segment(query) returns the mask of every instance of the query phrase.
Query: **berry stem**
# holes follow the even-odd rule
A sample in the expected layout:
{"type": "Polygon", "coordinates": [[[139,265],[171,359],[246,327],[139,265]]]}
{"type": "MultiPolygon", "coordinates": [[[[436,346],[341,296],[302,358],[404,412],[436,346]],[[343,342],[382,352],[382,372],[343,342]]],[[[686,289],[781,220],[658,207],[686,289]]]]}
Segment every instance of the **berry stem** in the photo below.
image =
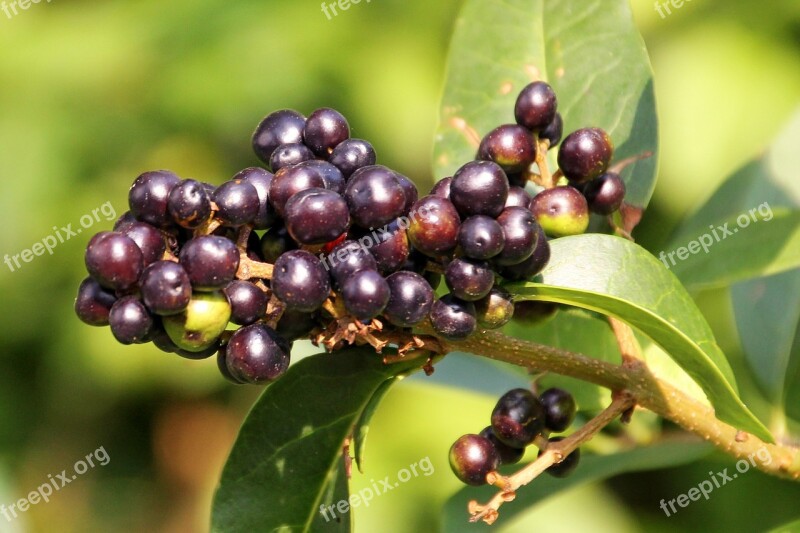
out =
{"type": "Polygon", "coordinates": [[[624,366],[629,367],[636,364],[637,361],[643,361],[640,347],[631,328],[625,323],[613,317],[608,317],[608,321],[615,335],[624,366]]]}
{"type": "Polygon", "coordinates": [[[630,361],[628,366],[613,364],[581,354],[507,336],[495,331],[480,331],[464,341],[456,342],[439,339],[445,351],[462,351],[538,371],[550,371],[599,385],[615,391],[629,391],[637,405],[651,411],[710,442],[729,455],[738,459],[753,460],[756,467],[765,472],[780,477],[791,479],[800,479],[800,450],[787,444],[771,444],[717,419],[712,408],[690,397],[678,388],[653,376],[644,363],[639,360],[630,361]],[[762,460],[763,452],[758,453],[762,449],[769,451],[766,460],[762,460]]]}
{"type": "Polygon", "coordinates": [[[549,140],[545,139],[540,140],[536,135],[535,140],[537,146],[535,162],[538,168],[542,186],[548,189],[554,188],[556,186],[557,180],[550,172],[547,160],[547,153],[550,144],[549,140]]]}
{"type": "Polygon", "coordinates": [[[511,476],[503,476],[496,472],[490,472],[487,476],[487,482],[502,489],[486,505],[480,505],[473,499],[469,504],[469,511],[472,516],[470,522],[481,520],[491,525],[499,515],[498,509],[502,504],[515,498],[515,491],[531,482],[553,465],[559,463],[582,444],[590,439],[615,419],[633,407],[635,402],[631,394],[621,393],[616,395],[612,402],[605,410],[582,426],[579,430],[561,441],[548,443],[541,456],[521,470],[511,476]]]}
{"type": "Polygon", "coordinates": [[[236,274],[237,279],[242,280],[247,280],[255,278],[264,279],[271,279],[273,275],[273,264],[259,262],[249,259],[243,252],[240,257],[239,267],[236,274]]]}

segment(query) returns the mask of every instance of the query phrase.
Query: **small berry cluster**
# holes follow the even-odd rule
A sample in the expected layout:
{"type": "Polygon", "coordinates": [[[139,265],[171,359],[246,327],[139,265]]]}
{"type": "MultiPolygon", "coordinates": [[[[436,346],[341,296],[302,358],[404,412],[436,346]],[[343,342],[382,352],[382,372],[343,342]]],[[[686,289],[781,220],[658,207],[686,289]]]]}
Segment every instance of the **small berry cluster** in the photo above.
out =
{"type": "MultiPolygon", "coordinates": [[[[81,284],[75,306],[77,315],[89,325],[109,325],[115,338],[123,344],[153,342],[159,349],[197,360],[217,354],[221,373],[235,383],[268,383],[286,372],[292,341],[307,337],[331,350],[346,343],[370,343],[380,351],[387,343],[408,350],[425,345],[410,329],[427,319],[438,336],[451,341],[464,340],[478,328],[500,328],[514,316],[513,296],[495,284],[499,280],[527,280],[546,267],[550,254],[547,238],[575,232],[575,223],[562,221],[573,205],[563,199],[566,190],[586,201],[574,186],[559,187],[547,172],[542,153],[560,141],[562,126],[554,92],[545,82],[534,82],[521,91],[515,109],[517,124],[501,126],[482,139],[476,160],[466,163],[451,177],[438,182],[427,197],[420,198],[411,179],[378,163],[371,143],[350,137],[350,127],[343,114],[325,107],[306,117],[292,110],[276,111],[262,120],[251,139],[255,154],[270,168],[247,167],[218,187],[161,170],[138,176],[129,190],[129,209],[109,231],[96,234],[86,247],[85,262],[90,276],[81,284]],[[523,187],[530,181],[551,186],[533,197],[523,187]],[[434,296],[443,276],[449,293],[437,300],[434,296]],[[230,332],[229,322],[242,327],[230,332]],[[540,173],[530,171],[535,162],[540,173]]],[[[585,129],[566,137],[558,158],[564,175],[590,199],[590,205],[609,205],[606,183],[614,180],[606,171],[612,152],[608,137],[599,129],[585,129]]]]}
{"type": "MultiPolygon", "coordinates": [[[[576,414],[576,404],[572,395],[563,389],[551,388],[545,391],[537,398],[530,390],[519,388],[507,392],[500,398],[491,415],[491,423],[478,434],[467,434],[457,439],[450,449],[449,461],[454,474],[464,483],[477,486],[487,484],[486,475],[496,470],[500,465],[517,463],[523,458],[525,448],[541,437],[545,440],[536,443],[542,454],[547,443],[560,441],[562,437],[547,438],[550,432],[562,432],[570,426],[576,414]]],[[[547,468],[547,472],[556,477],[565,477],[576,469],[581,452],[577,449],[560,461],[547,468]]]]}

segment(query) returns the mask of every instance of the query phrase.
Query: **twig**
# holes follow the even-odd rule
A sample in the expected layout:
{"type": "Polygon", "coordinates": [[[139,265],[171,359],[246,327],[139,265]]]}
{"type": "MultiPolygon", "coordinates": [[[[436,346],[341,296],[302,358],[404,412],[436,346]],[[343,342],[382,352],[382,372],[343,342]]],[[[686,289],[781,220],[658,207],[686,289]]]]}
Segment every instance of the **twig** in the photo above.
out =
{"type": "Polygon", "coordinates": [[[623,365],[627,367],[643,359],[640,347],[630,326],[623,322],[613,317],[608,317],[608,321],[615,335],[622,359],[623,365]]]}
{"type": "Polygon", "coordinates": [[[271,279],[273,274],[273,265],[251,260],[244,253],[240,253],[240,258],[239,267],[236,275],[237,279],[243,280],[247,280],[255,278],[264,279],[271,279]]]}

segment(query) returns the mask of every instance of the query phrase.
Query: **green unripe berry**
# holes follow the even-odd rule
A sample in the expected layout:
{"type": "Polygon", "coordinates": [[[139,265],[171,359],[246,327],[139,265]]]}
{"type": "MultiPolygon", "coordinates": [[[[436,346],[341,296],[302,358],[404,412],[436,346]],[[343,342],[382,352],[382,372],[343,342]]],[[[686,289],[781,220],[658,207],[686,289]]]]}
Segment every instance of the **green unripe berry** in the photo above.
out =
{"type": "Polygon", "coordinates": [[[568,186],[562,186],[542,191],[533,198],[530,208],[536,219],[549,237],[560,237],[581,234],[585,232],[589,224],[589,209],[585,198],[576,188],[568,186]]]}
{"type": "Polygon", "coordinates": [[[181,349],[192,352],[200,352],[210,347],[226,329],[231,315],[231,309],[227,299],[221,291],[212,292],[194,292],[187,308],[181,313],[163,318],[163,324],[166,332],[170,339],[181,349]]]}

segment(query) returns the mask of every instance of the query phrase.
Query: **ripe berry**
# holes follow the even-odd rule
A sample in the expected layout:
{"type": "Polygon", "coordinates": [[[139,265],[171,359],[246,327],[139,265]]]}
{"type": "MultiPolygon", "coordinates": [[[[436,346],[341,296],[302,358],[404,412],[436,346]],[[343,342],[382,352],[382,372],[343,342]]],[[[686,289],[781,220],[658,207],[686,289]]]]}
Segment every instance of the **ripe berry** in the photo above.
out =
{"type": "Polygon", "coordinates": [[[436,332],[447,340],[456,341],[465,339],[475,331],[477,325],[475,307],[473,303],[464,301],[449,294],[433,302],[430,313],[431,325],[436,332]]]}
{"type": "Polygon", "coordinates": [[[263,119],[254,132],[252,139],[252,145],[255,153],[263,163],[269,164],[271,155],[276,148],[283,144],[297,143],[302,142],[302,135],[305,124],[305,117],[296,111],[290,110],[281,110],[272,113],[263,119]]]}
{"type": "Polygon", "coordinates": [[[496,219],[502,229],[504,237],[504,246],[502,252],[492,259],[497,265],[511,265],[518,264],[531,256],[538,242],[538,226],[533,216],[529,210],[522,207],[508,207],[496,219]]]}
{"type": "Polygon", "coordinates": [[[89,325],[94,326],[103,326],[108,325],[109,315],[110,309],[117,300],[114,294],[102,288],[99,283],[90,277],[87,277],[80,285],[74,307],[76,314],[80,320],[89,325]]]}
{"type": "Polygon", "coordinates": [[[267,383],[275,380],[285,373],[290,363],[290,346],[288,342],[277,334],[274,330],[263,324],[255,324],[239,328],[231,337],[225,349],[225,362],[230,375],[237,381],[253,384],[267,383]]]}
{"type": "Polygon", "coordinates": [[[222,348],[217,351],[217,355],[216,359],[217,363],[217,367],[223,377],[230,382],[234,384],[240,385],[245,383],[231,373],[227,366],[226,355],[226,348],[222,348]]]}
{"type": "Polygon", "coordinates": [[[560,143],[563,133],[563,120],[560,113],[556,113],[555,117],[551,123],[538,134],[540,139],[549,141],[549,147],[552,148],[560,143]]]}
{"type": "Polygon", "coordinates": [[[449,453],[449,461],[453,473],[464,483],[475,486],[486,484],[486,477],[488,473],[496,470],[500,462],[499,456],[495,448],[489,439],[475,434],[468,434],[459,438],[452,446],[449,453]]]}
{"type": "Polygon", "coordinates": [[[269,263],[274,264],[281,255],[286,252],[297,248],[296,244],[289,234],[285,226],[281,225],[276,225],[269,229],[260,239],[260,249],[263,260],[269,263]]]}
{"type": "Polygon", "coordinates": [[[216,189],[212,197],[218,208],[217,217],[227,226],[236,227],[253,222],[259,213],[260,203],[257,189],[248,181],[240,179],[233,179],[224,183],[216,189]]]}
{"type": "Polygon", "coordinates": [[[450,190],[453,178],[451,177],[447,177],[435,183],[430,192],[430,195],[437,196],[450,200],[450,190]]]}
{"type": "Polygon", "coordinates": [[[418,191],[415,184],[407,177],[401,174],[395,172],[395,176],[402,187],[406,198],[406,201],[403,208],[402,213],[408,213],[413,205],[418,199],[418,191]]]}
{"type": "Polygon", "coordinates": [[[531,443],[544,430],[545,413],[544,408],[538,398],[530,390],[518,388],[509,391],[502,396],[497,403],[492,413],[491,424],[494,433],[499,440],[509,446],[516,448],[523,448],[531,443]]]}
{"type": "Polygon", "coordinates": [[[330,268],[331,274],[338,285],[341,286],[343,282],[350,278],[356,273],[363,270],[377,270],[377,264],[375,258],[359,243],[353,240],[346,240],[335,247],[328,256],[325,264],[330,268]]]}
{"type": "Polygon", "coordinates": [[[582,234],[587,230],[589,222],[589,212],[586,200],[578,190],[570,186],[561,186],[542,191],[533,198],[530,206],[530,210],[547,235],[554,237],[559,237],[582,234]]]}
{"type": "Polygon", "coordinates": [[[227,285],[222,291],[228,299],[231,307],[231,316],[230,321],[239,325],[248,325],[254,323],[265,315],[267,307],[268,300],[265,292],[251,282],[236,280],[227,285]]]}
{"type": "Polygon", "coordinates": [[[450,189],[450,199],[460,215],[464,217],[475,215],[487,215],[495,218],[501,213],[507,200],[509,185],[507,177],[500,166],[490,161],[473,161],[463,166],[454,174],[450,189]]]}
{"type": "Polygon", "coordinates": [[[515,304],[513,303],[511,294],[499,287],[494,287],[485,297],[475,302],[477,323],[488,329],[496,329],[501,327],[507,323],[514,315],[515,311],[515,304]]]}
{"type": "Polygon", "coordinates": [[[180,264],[170,261],[158,261],[145,268],[140,282],[142,298],[145,304],[151,312],[161,315],[171,315],[182,311],[187,307],[192,295],[192,286],[188,275],[180,264]]]}
{"type": "Polygon", "coordinates": [[[537,230],[538,235],[534,251],[528,258],[517,264],[513,265],[504,266],[499,269],[499,273],[505,278],[512,281],[517,281],[528,280],[543,270],[549,261],[550,255],[550,247],[543,229],[538,225],[537,230]]]}
{"type": "Polygon", "coordinates": [[[319,308],[328,297],[330,290],[330,281],[328,273],[318,258],[309,252],[302,250],[292,250],[281,255],[275,263],[271,282],[271,286],[276,296],[290,309],[306,312],[312,312],[319,308]]]}
{"type": "MultiPolygon", "coordinates": [[[[580,449],[577,448],[558,463],[554,464],[545,470],[546,472],[551,475],[558,478],[563,478],[569,476],[578,466],[580,458],[580,449]]],[[[562,441],[564,437],[554,437],[549,440],[550,443],[562,441]]],[[[541,456],[544,452],[540,451],[538,455],[541,456]]]]}
{"type": "Polygon", "coordinates": [[[275,149],[270,157],[269,164],[272,171],[276,172],[282,168],[298,164],[302,162],[314,159],[314,154],[308,147],[301,143],[282,144],[275,149]]]}
{"type": "Polygon", "coordinates": [[[376,317],[383,311],[389,301],[390,291],[387,281],[375,270],[362,270],[343,281],[341,294],[345,307],[350,314],[362,321],[366,321],[376,317]]]}
{"type": "Polygon", "coordinates": [[[180,177],[169,171],[162,170],[146,172],[137,177],[130,189],[128,198],[130,210],[138,220],[152,224],[158,227],[164,227],[169,225],[171,221],[167,210],[168,198],[172,188],[180,183],[180,177]]]}
{"type": "Polygon", "coordinates": [[[163,324],[159,318],[160,317],[154,316],[154,323],[149,335],[151,342],[160,350],[167,353],[175,353],[180,350],[170,338],[164,329],[163,324]]]}
{"type": "Polygon", "coordinates": [[[599,128],[584,128],[576,131],[567,136],[561,145],[558,156],[558,164],[563,173],[572,183],[583,183],[599,176],[606,171],[613,155],[613,144],[605,131],[599,128]]]}
{"type": "Polygon", "coordinates": [[[426,196],[419,200],[413,205],[410,213],[411,219],[408,231],[408,237],[415,248],[426,255],[434,257],[450,251],[456,247],[460,223],[459,215],[454,206],[449,200],[436,196],[426,196]]]}
{"type": "Polygon", "coordinates": [[[458,243],[465,256],[475,259],[488,259],[497,255],[504,249],[505,239],[502,228],[496,220],[484,215],[474,215],[463,221],[460,227],[458,237],[458,243]]]}
{"type": "Polygon", "coordinates": [[[347,121],[344,116],[337,111],[329,108],[320,108],[315,111],[308,117],[303,134],[304,143],[317,155],[327,157],[335,147],[349,137],[349,126],[347,121]]]}
{"type": "Polygon", "coordinates": [[[350,178],[346,186],[345,196],[354,223],[364,228],[376,228],[384,225],[402,215],[407,199],[403,186],[398,179],[397,174],[386,167],[377,165],[360,168],[350,178]]]}
{"type": "Polygon", "coordinates": [[[104,287],[109,289],[126,290],[134,286],[138,281],[144,267],[142,252],[131,238],[121,233],[115,232],[101,232],[94,236],[87,246],[85,257],[86,268],[90,275],[104,287]]]}
{"type": "Polygon", "coordinates": [[[332,164],[326,161],[316,160],[316,159],[302,163],[306,167],[316,169],[322,177],[325,184],[325,188],[335,192],[338,194],[343,195],[346,188],[346,179],[340,170],[332,164]]]}
{"type": "Polygon", "coordinates": [[[586,183],[582,191],[587,201],[590,211],[602,215],[610,215],[619,209],[623,202],[626,191],[625,183],[617,173],[608,172],[586,183]]]}
{"type": "Polygon", "coordinates": [[[146,342],[151,329],[153,325],[153,319],[140,299],[134,296],[126,296],[116,301],[110,309],[109,318],[109,324],[113,335],[118,342],[126,345],[146,342]]]}
{"type": "Polygon", "coordinates": [[[215,290],[223,287],[233,280],[238,269],[240,258],[239,250],[232,241],[220,236],[209,235],[198,237],[190,240],[186,243],[180,253],[180,263],[186,271],[195,290],[215,290]]]}
{"type": "Polygon", "coordinates": [[[519,462],[525,454],[525,448],[515,448],[508,446],[499,440],[494,434],[491,426],[488,426],[479,433],[479,436],[483,437],[490,441],[497,453],[500,464],[514,464],[519,462]]]}
{"type": "Polygon", "coordinates": [[[531,132],[524,127],[514,124],[508,124],[497,127],[486,135],[482,140],[479,147],[477,157],[482,160],[495,162],[506,172],[518,172],[527,169],[534,161],[536,157],[536,150],[531,132]]]}
{"type": "Polygon", "coordinates": [[[319,170],[303,163],[294,166],[283,168],[275,174],[270,185],[268,199],[280,217],[285,216],[285,205],[291,197],[300,192],[312,188],[325,188],[325,182],[319,170]]]}
{"type": "Polygon", "coordinates": [[[142,253],[144,266],[146,266],[161,259],[166,249],[166,244],[163,233],[157,228],[147,223],[136,221],[127,224],[119,231],[133,240],[139,248],[142,253]]]}
{"type": "MultiPolygon", "coordinates": [[[[401,228],[399,223],[396,219],[370,235],[370,240],[366,242],[369,253],[376,259],[378,271],[384,274],[389,274],[399,269],[408,259],[410,253],[409,238],[408,240],[407,230],[401,228]]],[[[361,237],[362,232],[355,231],[354,237],[358,237],[359,242],[364,242],[365,237],[361,237]]]]}
{"type": "Polygon", "coordinates": [[[168,199],[168,212],[173,221],[185,228],[192,229],[199,227],[211,217],[212,211],[210,196],[203,185],[196,180],[188,179],[182,181],[171,190],[168,199]]]}
{"type": "Polygon", "coordinates": [[[479,300],[487,295],[494,285],[494,273],[487,262],[466,258],[456,258],[449,263],[445,272],[445,282],[453,295],[465,301],[474,301],[479,300]]]}
{"type": "Polygon", "coordinates": [[[540,400],[545,410],[545,427],[549,430],[555,432],[561,432],[567,429],[574,419],[576,414],[577,409],[575,401],[572,395],[568,392],[559,388],[549,388],[540,395],[540,400]]]}
{"type": "Polygon", "coordinates": [[[349,224],[350,220],[347,204],[343,198],[335,192],[319,188],[311,188],[295,194],[285,205],[285,222],[290,235],[300,244],[323,244],[335,239],[345,232],[349,224]]]}
{"type": "Polygon", "coordinates": [[[256,167],[249,167],[236,174],[233,179],[240,179],[251,183],[256,189],[259,201],[259,209],[257,214],[253,221],[254,229],[260,230],[269,228],[274,224],[276,217],[273,206],[269,203],[269,190],[274,175],[262,168],[256,167]]]}
{"type": "Polygon", "coordinates": [[[390,323],[399,327],[412,327],[424,319],[430,311],[434,298],[434,293],[428,282],[418,273],[406,271],[400,271],[392,274],[386,278],[390,292],[390,297],[383,313],[390,323]]]}
{"type": "Polygon", "coordinates": [[[312,330],[319,325],[315,315],[303,312],[285,309],[278,322],[276,330],[279,335],[288,341],[292,341],[303,337],[307,337],[312,330]]]}
{"type": "Polygon", "coordinates": [[[376,155],[374,149],[370,143],[364,140],[358,139],[346,139],[337,145],[333,150],[328,161],[337,167],[347,179],[357,170],[362,167],[374,165],[376,162],[376,155]]]}
{"type": "Polygon", "coordinates": [[[520,207],[529,208],[531,197],[523,187],[517,186],[510,187],[508,196],[505,207],[520,207]]]}
{"type": "Polygon", "coordinates": [[[557,104],[557,97],[551,86],[545,82],[538,81],[529,84],[523,88],[517,98],[514,111],[516,120],[518,124],[532,131],[538,131],[544,129],[553,121],[556,114],[557,104]]]}
{"type": "Polygon", "coordinates": [[[162,322],[165,330],[172,341],[182,350],[193,353],[203,352],[216,344],[219,337],[226,329],[231,315],[231,307],[225,295],[220,291],[212,292],[198,292],[194,293],[186,309],[180,313],[163,317],[162,322]]]}

